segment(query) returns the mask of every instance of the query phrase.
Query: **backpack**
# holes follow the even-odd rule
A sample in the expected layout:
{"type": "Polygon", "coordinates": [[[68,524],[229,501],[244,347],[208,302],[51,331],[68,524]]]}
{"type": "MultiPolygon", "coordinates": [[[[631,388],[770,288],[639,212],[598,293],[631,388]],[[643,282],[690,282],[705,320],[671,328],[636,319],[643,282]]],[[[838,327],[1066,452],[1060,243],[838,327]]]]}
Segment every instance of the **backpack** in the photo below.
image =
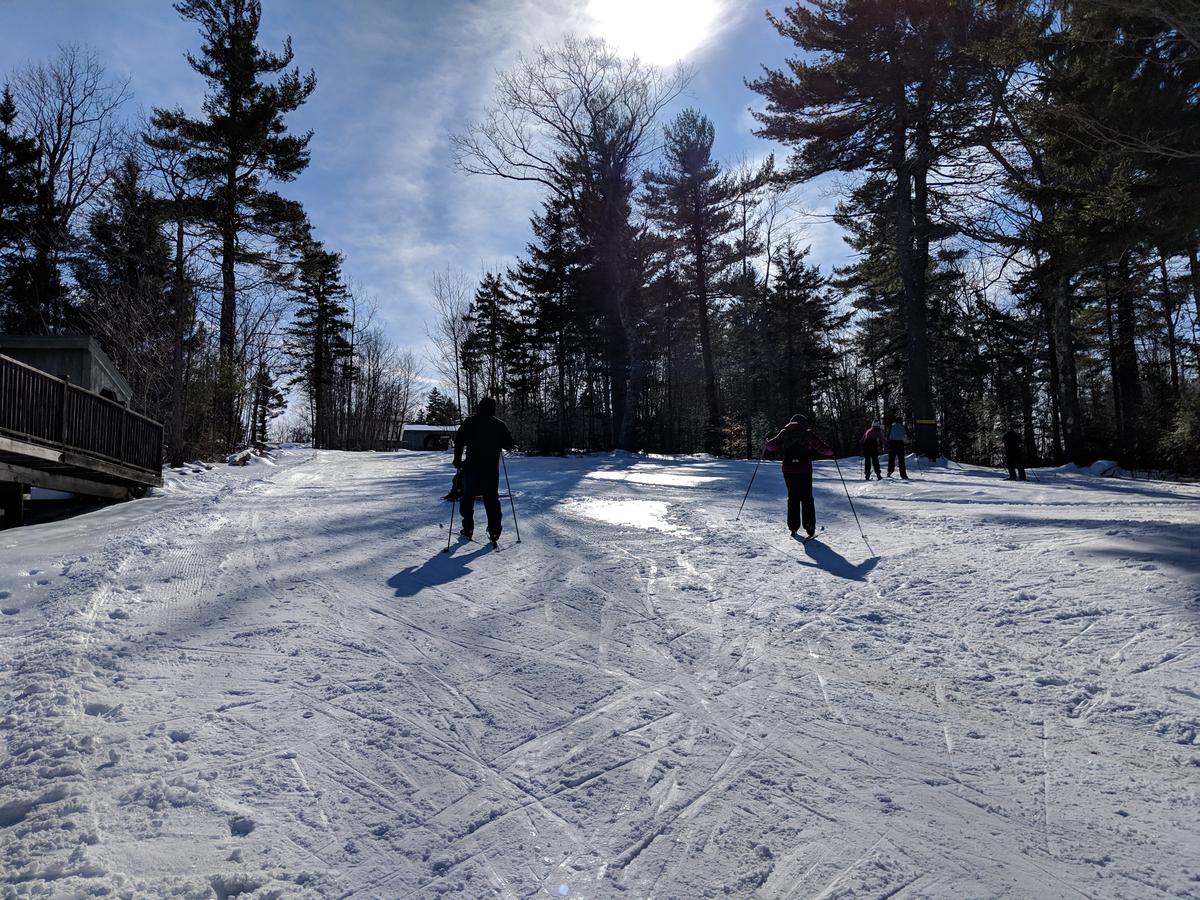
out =
{"type": "Polygon", "coordinates": [[[785,465],[796,465],[811,461],[811,453],[809,437],[809,431],[805,429],[798,429],[786,433],[785,441],[781,459],[785,465]]]}

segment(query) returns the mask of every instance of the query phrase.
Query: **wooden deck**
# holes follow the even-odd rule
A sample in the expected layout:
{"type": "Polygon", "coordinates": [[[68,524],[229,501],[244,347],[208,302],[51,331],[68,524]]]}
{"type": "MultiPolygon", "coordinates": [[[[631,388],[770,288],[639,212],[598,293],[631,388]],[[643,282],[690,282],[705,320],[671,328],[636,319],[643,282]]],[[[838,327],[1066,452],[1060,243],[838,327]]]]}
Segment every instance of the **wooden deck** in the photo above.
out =
{"type": "Polygon", "coordinates": [[[87,495],[121,499],[132,491],[161,484],[162,425],[115,402],[6,356],[0,355],[0,483],[37,486],[87,495]]]}

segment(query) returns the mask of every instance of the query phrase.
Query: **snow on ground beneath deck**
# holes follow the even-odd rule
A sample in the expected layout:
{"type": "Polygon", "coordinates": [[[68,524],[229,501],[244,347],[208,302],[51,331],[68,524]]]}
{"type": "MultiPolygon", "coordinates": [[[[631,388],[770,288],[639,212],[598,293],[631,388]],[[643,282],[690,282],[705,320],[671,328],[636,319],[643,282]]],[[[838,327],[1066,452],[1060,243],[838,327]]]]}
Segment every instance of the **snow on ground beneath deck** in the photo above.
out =
{"type": "Polygon", "coordinates": [[[764,464],[739,523],[733,523],[753,462],[625,456],[509,460],[523,543],[515,545],[509,516],[500,552],[473,542],[445,546],[451,469],[444,453],[344,454],[288,448],[269,467],[188,466],[149,498],[0,534],[0,893],[34,895],[472,897],[1196,896],[1200,891],[1200,657],[1200,488],[1041,471],[1027,484],[967,466],[913,467],[913,481],[860,482],[854,460],[842,462],[871,549],[860,538],[833,464],[816,466],[819,539],[803,546],[787,536],[779,467],[764,464]]]}

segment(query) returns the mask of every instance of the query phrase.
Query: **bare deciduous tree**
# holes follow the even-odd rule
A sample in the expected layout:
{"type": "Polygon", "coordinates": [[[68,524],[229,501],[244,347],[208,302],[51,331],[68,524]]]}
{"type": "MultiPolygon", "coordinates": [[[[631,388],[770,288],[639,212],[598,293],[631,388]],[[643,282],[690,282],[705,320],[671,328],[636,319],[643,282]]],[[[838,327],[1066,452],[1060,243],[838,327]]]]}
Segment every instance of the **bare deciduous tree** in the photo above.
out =
{"type": "Polygon", "coordinates": [[[633,183],[647,157],[656,150],[654,125],[665,108],[685,89],[691,75],[681,67],[670,72],[621,56],[600,39],[568,37],[561,45],[542,48],[499,76],[493,101],[482,120],[452,139],[458,167],[466,172],[540,184],[567,203],[584,231],[601,278],[602,300],[608,322],[608,363],[611,380],[614,444],[627,448],[633,439],[635,402],[643,375],[636,332],[638,322],[629,302],[635,285],[635,230],[630,220],[633,183]]]}
{"type": "Polygon", "coordinates": [[[52,60],[28,65],[14,78],[14,93],[40,153],[38,178],[40,187],[33,239],[35,258],[33,287],[42,329],[49,332],[63,328],[66,323],[65,303],[59,280],[59,266],[71,243],[72,227],[78,213],[94,200],[111,178],[117,162],[124,154],[126,141],[119,118],[120,109],[130,97],[127,82],[111,80],[93,50],[68,44],[52,60]]]}
{"type": "Polygon", "coordinates": [[[431,342],[430,362],[436,371],[446,383],[454,385],[456,406],[462,411],[462,347],[469,333],[470,325],[466,318],[469,312],[474,286],[464,272],[449,267],[433,276],[430,287],[434,305],[433,323],[427,326],[427,336],[431,342]]]}

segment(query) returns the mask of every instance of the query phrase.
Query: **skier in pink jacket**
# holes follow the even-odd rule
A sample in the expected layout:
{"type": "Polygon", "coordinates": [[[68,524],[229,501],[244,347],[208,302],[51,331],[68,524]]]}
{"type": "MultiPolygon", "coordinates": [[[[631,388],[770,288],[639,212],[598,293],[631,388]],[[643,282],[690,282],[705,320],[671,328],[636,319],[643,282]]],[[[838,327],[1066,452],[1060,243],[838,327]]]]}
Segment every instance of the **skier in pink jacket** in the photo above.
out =
{"type": "Polygon", "coordinates": [[[812,461],[814,457],[833,457],[833,450],[809,430],[808,421],[802,414],[793,416],[780,432],[766,443],[765,451],[781,453],[783,476],[788,489],[787,510],[787,521],[789,530],[795,537],[802,524],[809,539],[816,533],[815,506],[812,490],[812,461]]]}
{"type": "Polygon", "coordinates": [[[885,445],[885,437],[879,420],[872,422],[870,428],[862,435],[862,450],[864,458],[864,470],[865,480],[870,481],[872,465],[877,479],[882,480],[879,456],[885,445]]]}

